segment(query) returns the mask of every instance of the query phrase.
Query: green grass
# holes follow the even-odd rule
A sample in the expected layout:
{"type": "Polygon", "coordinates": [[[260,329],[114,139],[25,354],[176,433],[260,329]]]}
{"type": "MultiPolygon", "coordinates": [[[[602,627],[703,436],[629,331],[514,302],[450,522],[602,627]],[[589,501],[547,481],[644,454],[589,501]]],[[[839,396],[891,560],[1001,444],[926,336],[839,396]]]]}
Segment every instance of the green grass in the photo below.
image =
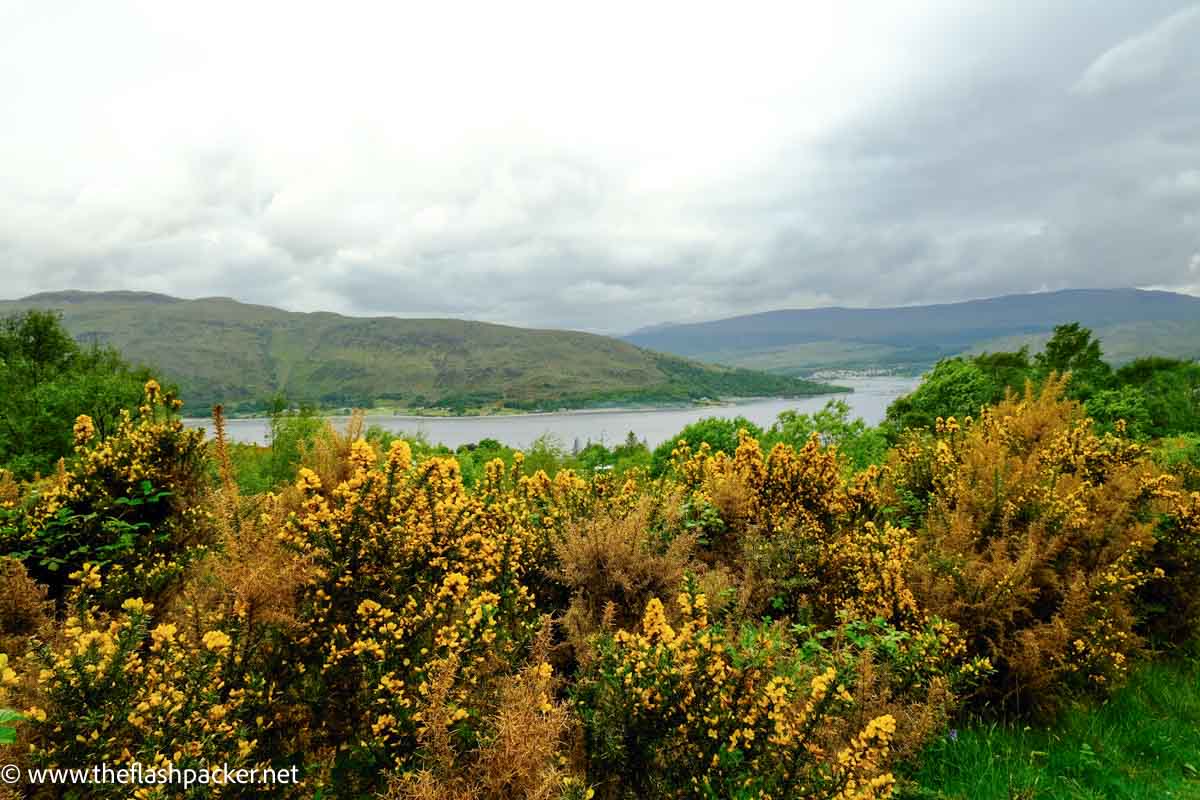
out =
{"type": "Polygon", "coordinates": [[[910,776],[912,782],[898,796],[910,800],[976,800],[1026,798],[1061,798],[1065,800],[1200,798],[1200,662],[1155,662],[1139,667],[1127,685],[1102,704],[1071,708],[1051,727],[993,724],[969,726],[941,739],[928,748],[910,776]]]}

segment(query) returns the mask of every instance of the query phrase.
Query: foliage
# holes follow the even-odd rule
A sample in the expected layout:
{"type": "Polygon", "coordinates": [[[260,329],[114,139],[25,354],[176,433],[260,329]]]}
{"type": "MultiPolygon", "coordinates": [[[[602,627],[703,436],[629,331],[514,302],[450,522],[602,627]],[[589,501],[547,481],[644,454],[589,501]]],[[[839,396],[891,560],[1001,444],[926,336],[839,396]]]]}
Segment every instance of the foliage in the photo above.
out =
{"type": "Polygon", "coordinates": [[[988,659],[997,672],[987,688],[991,699],[1006,708],[1052,708],[1073,692],[1120,682],[1140,644],[1135,628],[1136,592],[1162,565],[1148,566],[1145,556],[1154,545],[1154,520],[1169,495],[1169,480],[1154,469],[1144,449],[1122,438],[1096,434],[1077,404],[1062,398],[1063,380],[1053,379],[1037,394],[1032,389],[987,411],[972,423],[961,425],[952,418],[938,424],[933,434],[912,433],[893,455],[885,490],[889,504],[919,514],[916,554],[910,573],[914,592],[928,611],[957,624],[966,637],[970,655],[988,659]]]}
{"type": "Polygon", "coordinates": [[[844,400],[829,400],[822,409],[811,415],[788,410],[780,413],[777,421],[763,437],[768,444],[779,442],[798,448],[802,447],[814,433],[818,435],[823,445],[836,447],[846,461],[848,467],[854,470],[861,470],[873,464],[881,464],[888,449],[887,438],[881,429],[868,426],[862,418],[849,419],[850,407],[844,400]]]}
{"type": "Polygon", "coordinates": [[[102,437],[113,432],[120,421],[120,411],[138,406],[142,395],[141,386],[151,377],[145,369],[133,370],[112,348],[81,348],[63,328],[59,317],[51,312],[29,311],[0,319],[0,464],[22,478],[50,474],[59,459],[71,455],[73,446],[72,424],[79,415],[87,415],[102,437]]]}
{"type": "Polygon", "coordinates": [[[1140,392],[1147,419],[1144,424],[1146,436],[1155,438],[1190,432],[1200,432],[1200,364],[1163,358],[1142,358],[1127,364],[1116,371],[1115,380],[1122,388],[1129,387],[1140,392]]]}
{"type": "MultiPolygon", "coordinates": [[[[65,619],[59,637],[37,649],[34,660],[40,667],[40,704],[25,712],[30,743],[28,762],[31,767],[107,764],[119,769],[135,762],[156,768],[203,769],[226,762],[233,768],[270,765],[256,745],[266,739],[272,689],[259,683],[242,681],[232,636],[217,628],[199,635],[173,623],[152,624],[153,605],[131,598],[116,615],[99,614],[87,608],[65,619]]],[[[185,793],[178,787],[162,788],[147,797],[179,796],[197,798],[213,796],[213,786],[195,786],[185,793]]],[[[115,784],[90,786],[90,797],[127,798],[130,787],[115,784]]]]}
{"type": "Polygon", "coordinates": [[[1151,428],[1150,414],[1147,409],[1143,392],[1134,387],[1126,385],[1115,389],[1103,389],[1088,397],[1085,404],[1085,410],[1100,431],[1108,433],[1119,432],[1136,439],[1144,439],[1151,428]]]}
{"type": "Polygon", "coordinates": [[[714,452],[722,452],[731,455],[737,448],[739,441],[739,431],[744,430],[758,439],[763,435],[761,428],[743,417],[739,416],[731,419],[715,417],[704,418],[688,425],[675,437],[658,446],[654,451],[652,457],[651,474],[657,476],[663,474],[670,465],[674,449],[681,440],[690,446],[697,447],[704,443],[714,452]]]}
{"type": "Polygon", "coordinates": [[[623,442],[608,449],[603,443],[590,442],[575,454],[575,460],[582,471],[589,474],[598,471],[611,470],[619,476],[635,469],[649,471],[652,464],[652,453],[644,442],[637,439],[635,434],[631,431],[623,442]]]}
{"type": "Polygon", "coordinates": [[[894,442],[904,430],[921,427],[931,428],[938,417],[963,419],[976,415],[981,407],[1002,401],[1007,390],[1023,391],[1027,382],[1039,386],[1056,374],[1071,376],[1064,390],[1068,397],[1085,403],[1087,411],[1102,431],[1112,432],[1122,423],[1127,434],[1136,438],[1155,438],[1200,431],[1200,364],[1153,356],[1137,359],[1114,371],[1103,359],[1100,343],[1087,328],[1072,323],[1058,326],[1044,348],[1030,360],[1027,351],[986,353],[973,357],[956,357],[939,362],[914,392],[893,402],[887,413],[885,427],[894,442]]]}
{"type": "Polygon", "coordinates": [[[680,514],[680,499],[676,494],[664,497],[647,496],[638,499],[631,509],[624,503],[613,504],[596,515],[581,519],[568,527],[564,536],[555,543],[557,568],[554,576],[570,594],[570,603],[562,622],[578,658],[591,656],[591,636],[603,629],[635,627],[640,617],[640,611],[652,598],[677,594],[688,571],[703,568],[693,560],[698,543],[697,533],[686,529],[680,514]]]}
{"type": "Polygon", "coordinates": [[[204,449],[200,432],[186,429],[173,415],[180,402],[151,379],[144,387],[144,402],[135,416],[123,411],[111,436],[101,437],[89,416],[80,416],[75,422],[76,455],[70,466],[6,509],[0,508],[0,552],[24,561],[33,579],[50,587],[51,598],[62,599],[69,582],[77,581],[98,592],[112,608],[125,597],[142,596],[156,600],[178,583],[187,565],[205,552],[206,512],[198,501],[204,484],[204,449]]]}
{"type": "Polygon", "coordinates": [[[313,734],[340,748],[335,775],[350,786],[385,765],[408,766],[422,729],[421,700],[429,692],[433,675],[453,663],[454,673],[448,701],[454,703],[457,733],[471,741],[479,735],[480,711],[472,706],[468,688],[511,665],[528,643],[536,617],[532,593],[521,581],[539,547],[535,531],[520,520],[513,505],[489,500],[504,480],[501,464],[493,462],[479,496],[466,493],[454,459],[432,458],[416,466],[404,440],[394,442],[382,464],[368,443],[353,440],[347,457],[351,471],[338,485],[326,485],[312,469],[302,468],[295,487],[296,507],[285,526],[285,539],[314,565],[314,580],[303,588],[298,612],[301,673],[296,678],[312,701],[313,734]]]}
{"type": "Polygon", "coordinates": [[[455,725],[456,708],[448,696],[453,680],[453,669],[447,668],[436,674],[421,713],[427,723],[421,735],[424,754],[422,769],[394,777],[385,798],[396,800],[581,800],[589,795],[581,778],[568,767],[567,753],[577,722],[567,703],[555,696],[558,681],[547,659],[549,644],[547,625],[535,647],[532,661],[515,676],[500,679],[494,708],[484,720],[478,748],[463,754],[455,748],[451,732],[455,725]]]}
{"type": "Polygon", "coordinates": [[[706,597],[690,589],[678,597],[680,625],[669,625],[661,601],[648,602],[639,632],[620,631],[600,644],[600,655],[576,687],[575,701],[586,729],[592,776],[599,777],[604,797],[756,797],[875,798],[889,795],[894,777],[888,771],[897,722],[891,713],[863,719],[855,711],[855,661],[851,659],[805,662],[777,631],[762,627],[731,630],[709,620],[706,597]]]}
{"type": "Polygon", "coordinates": [[[1069,393],[1072,398],[1083,400],[1108,385],[1112,369],[1103,359],[1099,340],[1094,337],[1090,330],[1074,322],[1056,326],[1051,337],[1042,351],[1034,356],[1034,366],[1036,373],[1043,378],[1055,374],[1063,375],[1070,374],[1069,393]]]}
{"type": "Polygon", "coordinates": [[[1168,510],[1159,520],[1155,529],[1152,548],[1143,560],[1148,578],[1138,591],[1139,615],[1142,631],[1154,645],[1162,647],[1186,646],[1200,637],[1200,492],[1170,491],[1167,496],[1168,510]]]}
{"type": "Polygon", "coordinates": [[[1177,476],[1186,490],[1193,491],[1200,490],[1200,435],[1182,435],[1158,441],[1153,453],[1155,460],[1163,469],[1177,476]]]}
{"type": "MultiPolygon", "coordinates": [[[[223,763],[298,769],[303,785],[273,788],[273,796],[459,800],[656,797],[886,797],[896,763],[919,752],[957,714],[1060,712],[1085,693],[1103,696],[1119,685],[1146,647],[1183,649],[1200,628],[1200,494],[1186,484],[1194,441],[1151,447],[1088,420],[1088,407],[1066,397],[1066,379],[1053,375],[967,420],[935,418],[930,429],[909,430],[880,458],[881,437],[834,404],[814,415],[786,415],[766,434],[742,420],[703,420],[670,444],[655,478],[644,468],[652,456],[637,439],[571,454],[548,440],[527,455],[488,439],[457,452],[364,427],[359,414],[341,431],[302,415],[280,415],[279,459],[270,483],[247,481],[217,413],[212,444],[174,419],[175,398],[149,382],[143,406],[102,436],[86,417],[75,421],[76,448],[56,476],[32,483],[0,476],[0,576],[0,703],[25,717],[14,729],[22,764],[223,763]]],[[[966,364],[985,378],[1023,368],[1020,355],[966,364]]],[[[225,796],[256,796],[260,789],[227,787],[225,796]]]]}
{"type": "Polygon", "coordinates": [[[282,395],[275,395],[270,404],[269,442],[266,448],[253,445],[236,444],[230,454],[234,460],[237,479],[243,491],[253,494],[269,491],[293,479],[304,451],[328,423],[318,415],[314,406],[305,403],[293,409],[282,395]]]}
{"type": "Polygon", "coordinates": [[[1050,727],[1033,727],[1022,721],[977,720],[950,730],[930,743],[902,783],[897,796],[906,800],[1010,800],[1014,798],[1045,798],[1049,800],[1078,800],[1082,798],[1122,798],[1126,800],[1157,800],[1169,797],[1195,797],[1200,790],[1200,668],[1195,662],[1173,661],[1142,664],[1132,675],[1129,683],[1104,702],[1070,708],[1050,727]]]}
{"type": "Polygon", "coordinates": [[[916,391],[894,401],[887,410],[885,424],[895,438],[902,431],[915,428],[931,428],[938,417],[955,417],[962,419],[977,415],[982,408],[1003,398],[1004,386],[999,384],[973,360],[961,357],[941,360],[924,378],[916,391]]]}
{"type": "Polygon", "coordinates": [[[30,577],[21,561],[10,557],[0,558],[0,652],[15,658],[25,653],[31,640],[36,636],[45,636],[50,626],[52,609],[46,599],[46,590],[30,577]]]}

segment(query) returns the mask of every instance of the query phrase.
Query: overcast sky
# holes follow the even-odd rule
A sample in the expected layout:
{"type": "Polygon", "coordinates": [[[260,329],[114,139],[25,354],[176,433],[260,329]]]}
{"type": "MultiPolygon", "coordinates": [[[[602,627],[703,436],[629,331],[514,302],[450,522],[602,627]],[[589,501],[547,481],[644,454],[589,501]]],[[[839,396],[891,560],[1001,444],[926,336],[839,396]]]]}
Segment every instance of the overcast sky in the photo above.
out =
{"type": "Polygon", "coordinates": [[[1150,285],[1200,294],[1200,4],[1152,0],[779,3],[363,3],[197,3],[0,1],[0,298],[65,288],[153,290],[186,297],[222,295],[299,310],[475,318],[514,324],[622,332],[651,323],[708,319],[781,307],[902,305],[1068,287],[1150,285]]]}

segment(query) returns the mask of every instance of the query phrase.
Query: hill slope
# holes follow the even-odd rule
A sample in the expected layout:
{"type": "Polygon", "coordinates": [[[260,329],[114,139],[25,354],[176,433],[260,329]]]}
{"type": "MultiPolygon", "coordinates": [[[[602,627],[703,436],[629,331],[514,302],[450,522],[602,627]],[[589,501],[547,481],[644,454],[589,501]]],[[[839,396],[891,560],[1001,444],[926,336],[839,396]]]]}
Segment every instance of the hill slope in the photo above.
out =
{"type": "Polygon", "coordinates": [[[368,405],[383,402],[399,406],[461,409],[488,406],[526,408],[575,406],[606,402],[673,401],[732,395],[798,395],[830,390],[828,386],[749,371],[704,365],[677,357],[648,351],[616,339],[577,332],[536,330],[449,319],[352,318],[330,313],[298,313],[221,298],[186,300],[148,292],[66,292],[43,293],[15,301],[0,301],[0,315],[27,308],[48,308],[60,311],[67,329],[80,341],[114,345],[131,361],[152,365],[179,385],[190,409],[200,410],[220,401],[237,410],[251,410],[275,392],[329,406],[368,405]]]}
{"type": "Polygon", "coordinates": [[[1200,356],[1200,298],[1168,292],[1129,289],[1073,290],[999,297],[951,304],[876,309],[834,308],[774,311],[695,324],[664,326],[642,330],[625,337],[627,341],[645,347],[716,362],[795,375],[828,368],[923,368],[941,357],[973,349],[997,350],[1037,339],[1058,324],[1075,320],[1096,331],[1111,359],[1119,361],[1150,353],[1190,358],[1200,356]]]}

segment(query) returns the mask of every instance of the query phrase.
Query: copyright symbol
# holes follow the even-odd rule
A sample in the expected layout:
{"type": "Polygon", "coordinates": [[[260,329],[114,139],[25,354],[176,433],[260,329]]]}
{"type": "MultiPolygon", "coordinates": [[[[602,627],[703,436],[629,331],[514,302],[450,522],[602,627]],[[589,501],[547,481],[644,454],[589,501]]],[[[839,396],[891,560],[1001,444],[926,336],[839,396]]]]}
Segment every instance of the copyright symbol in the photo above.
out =
{"type": "Polygon", "coordinates": [[[9,784],[16,784],[20,779],[20,768],[14,764],[9,764],[0,767],[0,781],[9,784]]]}

